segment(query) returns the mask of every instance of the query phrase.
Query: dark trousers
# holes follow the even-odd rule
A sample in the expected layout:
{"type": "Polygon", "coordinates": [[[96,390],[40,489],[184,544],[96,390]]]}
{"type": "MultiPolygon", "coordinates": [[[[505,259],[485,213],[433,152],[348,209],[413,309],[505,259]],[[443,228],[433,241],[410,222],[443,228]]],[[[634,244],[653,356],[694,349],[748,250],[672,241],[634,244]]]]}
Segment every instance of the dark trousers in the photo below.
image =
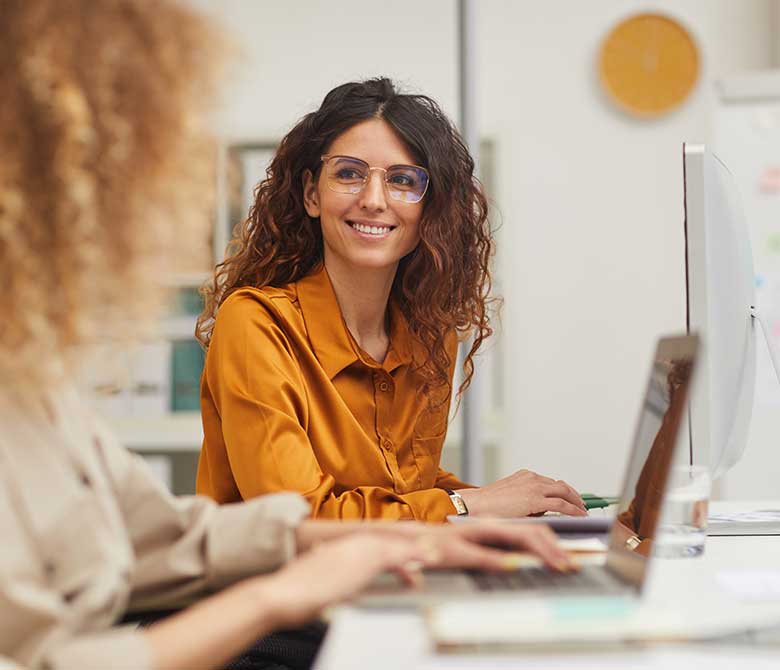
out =
{"type": "Polygon", "coordinates": [[[278,631],[260,639],[240,656],[233,660],[225,667],[229,670],[310,670],[322,643],[328,626],[321,622],[317,621],[300,628],[287,631],[278,631]]]}
{"type": "MultiPolygon", "coordinates": [[[[232,660],[225,666],[226,670],[310,670],[322,643],[328,626],[320,621],[314,621],[301,628],[275,632],[258,640],[240,655],[232,660]]],[[[123,622],[136,622],[144,628],[176,612],[173,611],[148,612],[140,617],[127,617],[123,622]]]]}

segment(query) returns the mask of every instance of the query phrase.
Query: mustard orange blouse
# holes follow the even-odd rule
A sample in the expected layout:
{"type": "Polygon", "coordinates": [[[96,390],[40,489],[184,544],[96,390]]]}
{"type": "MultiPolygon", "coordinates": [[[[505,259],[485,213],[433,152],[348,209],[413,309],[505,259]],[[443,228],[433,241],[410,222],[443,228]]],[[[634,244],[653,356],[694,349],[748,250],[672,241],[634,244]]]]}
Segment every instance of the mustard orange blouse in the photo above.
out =
{"type": "MultiPolygon", "coordinates": [[[[411,363],[423,352],[400,311],[391,303],[390,347],[382,365],[359,348],[346,327],[325,268],[282,288],[242,288],[231,295],[219,309],[202,379],[201,402],[204,436],[197,477],[197,491],[225,503],[279,491],[297,491],[310,501],[313,517],[350,519],[373,518],[440,521],[455,511],[445,490],[469,486],[438,466],[447,426],[448,401],[432,411],[411,363]]],[[[448,348],[454,365],[457,342],[452,336],[448,348]]]]}

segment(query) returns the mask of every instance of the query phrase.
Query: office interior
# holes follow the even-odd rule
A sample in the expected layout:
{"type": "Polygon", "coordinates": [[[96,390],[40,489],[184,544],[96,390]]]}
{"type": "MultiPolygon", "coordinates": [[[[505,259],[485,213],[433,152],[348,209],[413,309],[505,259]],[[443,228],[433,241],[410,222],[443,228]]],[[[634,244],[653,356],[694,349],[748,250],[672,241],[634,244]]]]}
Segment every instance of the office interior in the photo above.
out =
{"type": "MultiPolygon", "coordinates": [[[[468,68],[473,146],[490,200],[497,243],[493,290],[504,302],[494,321],[496,332],[478,361],[475,382],[459,412],[453,411],[442,465],[479,484],[521,468],[552,474],[581,489],[612,496],[619,490],[648,362],[658,335],[686,330],[682,142],[707,143],[738,176],[753,244],[757,294],[776,346],[780,346],[780,79],[780,3],[775,0],[576,1],[482,0],[470,4],[468,68]],[[621,22],[646,12],[662,14],[687,30],[698,56],[695,81],[679,102],[651,116],[629,110],[605,87],[598,59],[609,34],[621,22]],[[735,113],[776,153],[741,151],[735,113]],[[471,447],[477,457],[464,465],[464,412],[472,416],[471,447]],[[748,91],[737,100],[723,94],[730,87],[748,91]]],[[[379,75],[390,76],[408,90],[429,94],[456,122],[464,119],[462,4],[454,0],[432,0],[407,6],[370,0],[338,8],[318,0],[297,0],[294,12],[288,3],[188,0],[231,31],[237,49],[215,122],[215,207],[203,216],[203,234],[166,280],[174,289],[171,309],[149,340],[109,368],[100,365],[85,374],[101,407],[126,446],[145,455],[160,477],[178,493],[192,492],[201,434],[196,385],[203,356],[191,335],[199,305],[196,289],[223,254],[233,224],[246,214],[252,190],[280,138],[337,83],[379,75]]],[[[737,466],[715,485],[714,497],[729,500],[774,499],[780,467],[780,390],[763,343],[759,341],[755,400],[745,453],[737,466]]]]}

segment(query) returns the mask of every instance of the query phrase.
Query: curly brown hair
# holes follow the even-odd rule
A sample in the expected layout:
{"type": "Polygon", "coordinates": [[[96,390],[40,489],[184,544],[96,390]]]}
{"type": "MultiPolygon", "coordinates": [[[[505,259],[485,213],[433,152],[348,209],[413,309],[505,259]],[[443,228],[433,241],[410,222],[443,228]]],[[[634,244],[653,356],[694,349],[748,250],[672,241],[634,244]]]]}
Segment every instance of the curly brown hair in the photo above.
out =
{"type": "Polygon", "coordinates": [[[464,364],[465,379],[459,391],[466,389],[474,372],[473,357],[492,330],[489,321],[491,278],[489,265],[493,250],[487,203],[481,184],[474,176],[474,162],[458,132],[433,99],[426,96],[400,93],[387,77],[340,85],[328,93],[317,111],[307,114],[283,139],[266,173],[266,179],[257,186],[253,205],[246,220],[237,226],[224,262],[218,265],[212,282],[204,288],[205,305],[195,333],[204,347],[208,347],[218,308],[231,293],[244,286],[279,287],[305,277],[323,262],[323,242],[319,220],[309,217],[303,205],[303,175],[308,170],[316,176],[321,168],[320,158],[339,135],[360,122],[376,118],[384,120],[398,133],[416,160],[432,175],[422,214],[419,245],[400,261],[391,293],[408,322],[411,332],[427,350],[427,359],[418,366],[430,388],[450,387],[449,370],[452,362],[445,348],[446,337],[454,331],[463,339],[473,336],[464,364]]]}
{"type": "Polygon", "coordinates": [[[199,214],[213,178],[202,118],[220,67],[223,40],[206,20],[174,2],[134,0],[3,0],[0,25],[0,287],[0,315],[0,383],[51,383],[53,373],[69,372],[77,352],[98,337],[136,335],[149,323],[162,299],[161,278],[188,220],[199,214]]]}

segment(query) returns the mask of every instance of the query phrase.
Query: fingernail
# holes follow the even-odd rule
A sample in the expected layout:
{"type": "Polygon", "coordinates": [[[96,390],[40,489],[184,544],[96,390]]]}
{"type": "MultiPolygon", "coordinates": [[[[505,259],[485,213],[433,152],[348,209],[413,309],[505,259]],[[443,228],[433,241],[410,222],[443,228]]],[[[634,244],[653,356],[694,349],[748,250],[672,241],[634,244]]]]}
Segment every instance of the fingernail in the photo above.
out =
{"type": "Polygon", "coordinates": [[[555,569],[561,572],[575,572],[579,569],[576,564],[567,558],[560,558],[552,565],[555,565],[555,569]]]}
{"type": "Polygon", "coordinates": [[[423,569],[424,565],[423,561],[413,560],[409,560],[404,565],[404,569],[412,573],[418,573],[423,569]]]}

